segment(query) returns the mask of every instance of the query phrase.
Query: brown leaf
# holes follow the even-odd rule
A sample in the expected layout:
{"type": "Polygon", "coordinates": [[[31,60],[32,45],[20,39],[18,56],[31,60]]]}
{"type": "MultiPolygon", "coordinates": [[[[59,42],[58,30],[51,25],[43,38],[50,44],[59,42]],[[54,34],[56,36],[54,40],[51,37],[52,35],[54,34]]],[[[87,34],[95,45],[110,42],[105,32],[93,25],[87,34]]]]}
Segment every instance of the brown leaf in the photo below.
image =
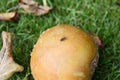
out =
{"type": "Polygon", "coordinates": [[[8,78],[10,78],[15,72],[19,72],[23,71],[23,67],[18,64],[13,60],[12,53],[12,37],[10,33],[3,31],[2,34],[3,42],[3,46],[0,52],[0,80],[8,80],[8,78]]]}
{"type": "Polygon", "coordinates": [[[23,9],[23,13],[31,13],[37,16],[40,16],[48,13],[52,8],[48,7],[45,2],[45,5],[41,6],[43,5],[39,5],[39,3],[34,1],[35,0],[19,0],[19,7],[23,9]]]}
{"type": "Polygon", "coordinates": [[[98,38],[100,37],[95,34],[90,33],[90,35],[94,40],[96,43],[100,48],[104,48],[105,45],[104,44],[100,38],[98,38]]]}
{"type": "Polygon", "coordinates": [[[19,14],[16,12],[11,12],[7,13],[0,13],[0,20],[4,20],[9,21],[13,20],[14,21],[18,19],[19,14]]]}

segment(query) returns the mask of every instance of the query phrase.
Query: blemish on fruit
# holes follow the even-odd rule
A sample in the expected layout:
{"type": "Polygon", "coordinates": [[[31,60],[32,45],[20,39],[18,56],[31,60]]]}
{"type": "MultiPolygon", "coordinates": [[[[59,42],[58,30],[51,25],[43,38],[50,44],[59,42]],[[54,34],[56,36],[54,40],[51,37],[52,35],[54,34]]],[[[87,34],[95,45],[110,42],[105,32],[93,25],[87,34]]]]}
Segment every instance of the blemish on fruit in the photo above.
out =
{"type": "Polygon", "coordinates": [[[63,41],[67,39],[66,37],[63,37],[59,40],[62,41],[63,41]]]}
{"type": "Polygon", "coordinates": [[[74,72],[74,76],[83,77],[85,77],[85,74],[82,72],[76,72],[75,74],[74,72]]]}

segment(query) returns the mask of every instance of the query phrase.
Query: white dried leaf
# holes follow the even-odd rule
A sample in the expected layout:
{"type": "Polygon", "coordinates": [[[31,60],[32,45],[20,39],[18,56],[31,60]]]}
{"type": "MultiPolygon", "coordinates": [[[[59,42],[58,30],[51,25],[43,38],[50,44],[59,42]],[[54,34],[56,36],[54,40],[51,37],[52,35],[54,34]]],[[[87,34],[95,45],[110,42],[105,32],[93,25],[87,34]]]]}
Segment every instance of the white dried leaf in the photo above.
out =
{"type": "Polygon", "coordinates": [[[20,0],[19,3],[19,7],[23,9],[24,11],[22,12],[27,13],[31,13],[37,16],[40,16],[48,13],[52,8],[46,5],[46,4],[42,6],[43,5],[41,5],[37,2],[36,2],[33,0],[20,0]]]}
{"type": "Polygon", "coordinates": [[[17,20],[18,18],[18,13],[16,12],[10,12],[8,13],[0,13],[0,20],[7,20],[5,21],[17,20]]]}
{"type": "Polygon", "coordinates": [[[19,72],[23,71],[24,68],[20,65],[16,63],[13,59],[12,54],[12,48],[11,50],[12,46],[12,37],[10,33],[3,31],[2,34],[3,42],[3,46],[0,52],[0,80],[8,80],[15,72],[19,72]]]}

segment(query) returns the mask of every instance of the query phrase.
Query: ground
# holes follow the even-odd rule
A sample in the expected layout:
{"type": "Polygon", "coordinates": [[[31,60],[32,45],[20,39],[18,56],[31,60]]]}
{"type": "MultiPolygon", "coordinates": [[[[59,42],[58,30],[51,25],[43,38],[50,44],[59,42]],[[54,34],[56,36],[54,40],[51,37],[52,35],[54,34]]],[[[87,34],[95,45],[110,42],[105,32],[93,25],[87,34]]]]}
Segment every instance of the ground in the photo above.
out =
{"type": "MultiPolygon", "coordinates": [[[[13,51],[13,55],[16,62],[24,66],[25,70],[21,73],[17,73],[13,75],[10,79],[11,80],[33,80],[30,70],[30,64],[29,66],[30,60],[30,54],[33,48],[33,46],[36,42],[40,34],[45,30],[49,28],[58,24],[67,24],[77,26],[83,29],[88,32],[94,33],[100,36],[103,41],[105,45],[105,49],[99,49],[100,59],[99,58],[99,63],[94,76],[93,75],[93,80],[120,80],[120,0],[47,0],[48,4],[53,7],[53,11],[46,15],[38,17],[35,16],[30,14],[20,14],[19,19],[19,20],[15,22],[13,21],[7,22],[9,21],[0,21],[0,35],[3,30],[10,32],[14,34],[13,51]]],[[[0,12],[5,12],[10,8],[17,5],[18,0],[1,0],[0,3],[0,12]]],[[[2,46],[2,40],[0,37],[0,49],[2,46]]],[[[35,0],[37,1],[41,3],[42,3],[42,0],[35,0]]]]}

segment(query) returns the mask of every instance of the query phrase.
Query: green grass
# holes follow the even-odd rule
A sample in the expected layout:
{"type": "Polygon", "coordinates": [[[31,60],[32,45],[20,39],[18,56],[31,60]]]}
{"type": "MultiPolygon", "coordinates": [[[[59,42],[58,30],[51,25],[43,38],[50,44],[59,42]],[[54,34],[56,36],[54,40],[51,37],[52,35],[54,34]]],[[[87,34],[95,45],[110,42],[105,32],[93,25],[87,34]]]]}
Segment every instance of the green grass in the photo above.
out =
{"type": "MultiPolygon", "coordinates": [[[[120,4],[120,0],[47,0],[50,6],[54,7],[54,10],[48,14],[40,17],[36,17],[32,15],[24,14],[20,14],[19,20],[16,22],[14,22],[0,21],[0,35],[3,30],[14,33],[13,51],[13,55],[16,62],[24,66],[25,70],[21,73],[17,73],[12,76],[10,80],[33,80],[30,70],[30,64],[29,66],[30,60],[30,54],[32,50],[33,46],[36,42],[40,34],[45,30],[55,25],[60,24],[68,24],[78,26],[86,31],[90,32],[95,33],[101,37],[105,44],[105,48],[103,49],[99,49],[100,59],[99,58],[99,63],[94,76],[93,75],[93,80],[120,80],[120,5],[116,4],[117,1],[117,3],[119,2],[120,4]]],[[[11,7],[17,5],[17,0],[0,0],[0,12],[4,12],[11,7]]],[[[2,40],[0,37],[0,49],[2,46],[2,40]]],[[[42,0],[38,0],[36,1],[42,2],[42,0]]]]}

